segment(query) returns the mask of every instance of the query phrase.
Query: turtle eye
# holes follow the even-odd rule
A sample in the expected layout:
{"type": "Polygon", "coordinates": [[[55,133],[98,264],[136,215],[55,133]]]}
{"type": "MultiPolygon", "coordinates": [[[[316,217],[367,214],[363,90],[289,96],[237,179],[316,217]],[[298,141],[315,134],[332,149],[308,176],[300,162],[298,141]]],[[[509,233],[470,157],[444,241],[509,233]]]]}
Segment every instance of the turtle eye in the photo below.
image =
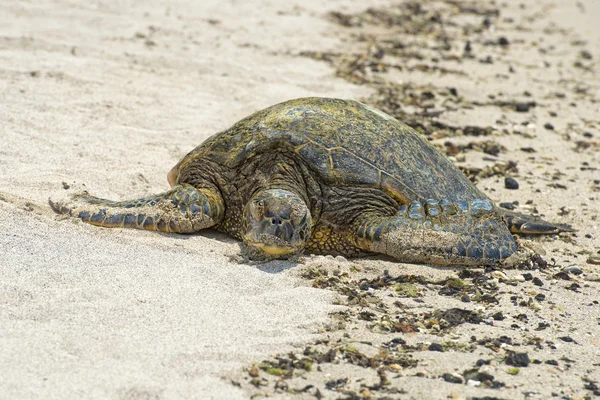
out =
{"type": "Polygon", "coordinates": [[[263,217],[264,211],[264,201],[262,200],[258,200],[260,201],[256,201],[252,202],[250,207],[251,213],[254,218],[260,219],[263,217]]]}

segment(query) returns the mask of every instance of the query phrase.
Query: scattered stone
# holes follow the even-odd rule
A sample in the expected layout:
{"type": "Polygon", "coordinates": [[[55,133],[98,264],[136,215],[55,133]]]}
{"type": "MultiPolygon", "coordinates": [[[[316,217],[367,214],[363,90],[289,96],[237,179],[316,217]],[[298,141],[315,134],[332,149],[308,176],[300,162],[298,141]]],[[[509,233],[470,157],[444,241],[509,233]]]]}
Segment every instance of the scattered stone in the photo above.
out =
{"type": "Polygon", "coordinates": [[[538,301],[544,301],[546,297],[545,295],[540,293],[535,296],[535,299],[538,301]]]}
{"type": "Polygon", "coordinates": [[[548,130],[554,130],[554,126],[550,123],[546,123],[545,125],[544,123],[544,128],[548,130]]]}
{"type": "Polygon", "coordinates": [[[500,37],[498,41],[498,44],[502,46],[508,46],[510,44],[509,40],[505,37],[500,37]]]}
{"type": "Polygon", "coordinates": [[[527,353],[517,353],[513,351],[507,351],[507,354],[504,360],[506,364],[511,365],[518,367],[528,367],[531,361],[530,360],[527,353]]]}
{"type": "Polygon", "coordinates": [[[586,262],[589,264],[598,265],[600,265],[600,257],[599,257],[591,256],[593,257],[589,257],[586,262]]]}
{"type": "Polygon", "coordinates": [[[505,319],[505,317],[501,311],[499,311],[492,315],[492,318],[497,321],[501,321],[505,319]]]}
{"type": "Polygon", "coordinates": [[[522,275],[526,281],[534,280],[533,279],[533,275],[530,273],[526,273],[522,274],[522,275]]]}
{"type": "Polygon", "coordinates": [[[508,202],[502,202],[504,203],[500,203],[499,206],[508,210],[514,210],[516,207],[514,203],[508,202]]]}
{"type": "Polygon", "coordinates": [[[565,342],[570,343],[575,342],[575,340],[569,336],[562,336],[564,337],[559,337],[559,339],[565,342]]]}
{"type": "Polygon", "coordinates": [[[516,103],[515,106],[515,110],[518,112],[528,112],[530,109],[530,103],[516,103]]]}
{"type": "Polygon", "coordinates": [[[540,287],[544,285],[543,281],[538,277],[534,277],[536,278],[533,278],[533,284],[537,286],[541,286],[540,287]]]}
{"type": "Polygon", "coordinates": [[[446,382],[458,384],[462,384],[463,382],[463,378],[460,376],[456,374],[444,373],[442,376],[442,380],[443,378],[446,382]]]}
{"type": "Polygon", "coordinates": [[[519,189],[519,185],[518,181],[513,178],[507,177],[504,182],[505,184],[505,188],[512,190],[514,190],[519,189]]]}
{"type": "Polygon", "coordinates": [[[428,348],[429,352],[430,351],[444,352],[443,346],[440,344],[436,343],[432,343],[428,348]]]}
{"type": "Polygon", "coordinates": [[[583,274],[583,271],[580,266],[576,265],[573,265],[566,267],[562,270],[565,272],[576,275],[580,275],[583,274]]]}

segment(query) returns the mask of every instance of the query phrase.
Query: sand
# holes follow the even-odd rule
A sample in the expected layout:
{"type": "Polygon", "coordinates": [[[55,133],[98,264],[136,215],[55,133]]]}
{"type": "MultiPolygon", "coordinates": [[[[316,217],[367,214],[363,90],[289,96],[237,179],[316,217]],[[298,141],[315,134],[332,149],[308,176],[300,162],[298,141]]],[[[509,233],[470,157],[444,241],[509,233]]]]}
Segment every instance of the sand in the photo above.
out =
{"type": "MultiPolygon", "coordinates": [[[[307,256],[298,264],[285,261],[252,266],[239,262],[240,244],[216,231],[183,236],[116,229],[101,229],[53,215],[46,200],[83,187],[102,198],[125,199],[166,190],[166,173],[181,157],[205,139],[252,112],[290,98],[313,96],[367,99],[374,89],[338,78],[329,64],[297,55],[303,51],[359,51],[346,29],[326,18],[329,11],[358,13],[366,7],[359,1],[275,1],[79,2],[49,0],[36,2],[4,1],[0,8],[0,398],[108,398],[131,399],[186,398],[247,398],[258,393],[286,397],[293,396],[270,385],[259,389],[249,383],[248,368],[254,362],[299,349],[327,335],[380,343],[386,338],[367,329],[323,333],[331,322],[330,313],[343,309],[334,290],[319,289],[301,275],[310,266],[351,272],[354,265],[373,278],[387,268],[391,274],[415,273],[440,278],[456,275],[457,270],[403,264],[379,258],[354,261],[307,256]]],[[[545,2],[522,11],[516,1],[509,1],[502,14],[514,18],[539,13],[523,30],[503,31],[511,39],[540,40],[547,53],[514,50],[507,56],[517,68],[515,79],[503,80],[507,64],[501,63],[475,80],[401,72],[394,79],[456,86],[467,96],[479,101],[494,90],[516,96],[526,90],[544,104],[531,115],[510,114],[508,120],[517,125],[528,117],[534,124],[524,129],[540,139],[498,137],[519,164],[520,191],[508,191],[498,176],[479,183],[494,201],[531,200],[546,218],[572,224],[580,230],[571,243],[553,239],[532,242],[562,266],[580,264],[589,278],[599,271],[585,259],[598,250],[598,221],[591,217],[600,213],[598,170],[581,170],[582,166],[600,167],[597,150],[573,151],[583,132],[591,132],[596,143],[600,135],[598,96],[600,89],[597,61],[600,56],[599,2],[545,2]],[[591,51],[590,71],[572,67],[582,49],[591,51]],[[560,180],[568,189],[548,188],[556,169],[567,174],[560,180]],[[551,119],[555,131],[544,129],[550,108],[559,114],[551,119]],[[518,148],[535,145],[535,160],[518,148]],[[586,83],[588,96],[578,95],[577,86],[586,83]],[[543,34],[544,29],[564,30],[564,35],[543,34]],[[571,47],[572,40],[586,40],[585,47],[571,47]],[[566,98],[549,94],[566,90],[566,98]],[[565,205],[570,214],[560,215],[565,205]]],[[[511,377],[513,384],[504,393],[422,378],[407,369],[398,380],[411,398],[488,395],[513,398],[531,389],[543,397],[554,391],[573,398],[585,396],[581,376],[600,377],[597,365],[600,309],[587,304],[598,299],[598,283],[589,279],[578,294],[555,285],[557,307],[565,316],[552,334],[565,330],[578,341],[574,366],[552,373],[554,378],[533,384],[535,373],[511,377]]],[[[346,376],[358,386],[361,379],[374,379],[373,371],[330,365],[304,379],[332,398],[342,395],[323,386],[331,377],[346,376]]],[[[432,378],[474,360],[470,354],[425,352],[419,371],[432,378]]],[[[486,108],[452,114],[447,121],[460,125],[489,124],[502,117],[502,110],[486,108]]],[[[462,304],[431,292],[423,298],[430,309],[462,304]]],[[[468,152],[465,165],[485,165],[484,154],[468,152]]],[[[470,334],[484,336],[490,328],[473,324],[470,334]]],[[[431,336],[412,334],[410,343],[434,341],[431,336]]],[[[481,72],[479,65],[461,65],[472,77],[481,72]]],[[[497,305],[508,315],[515,314],[511,301],[497,305]]],[[[545,359],[570,353],[557,354],[546,348],[538,356],[545,359]]],[[[368,3],[374,7],[391,6],[392,2],[379,0],[368,3]]]]}

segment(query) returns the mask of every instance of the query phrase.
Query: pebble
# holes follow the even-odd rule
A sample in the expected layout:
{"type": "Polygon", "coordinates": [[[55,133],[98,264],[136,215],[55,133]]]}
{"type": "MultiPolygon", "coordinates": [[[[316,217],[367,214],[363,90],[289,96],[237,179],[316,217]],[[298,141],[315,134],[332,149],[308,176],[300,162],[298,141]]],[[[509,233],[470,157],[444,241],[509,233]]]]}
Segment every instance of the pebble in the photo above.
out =
{"type": "Polygon", "coordinates": [[[461,384],[463,383],[463,379],[460,375],[456,374],[444,373],[442,376],[443,379],[447,382],[461,384]]]}
{"type": "Polygon", "coordinates": [[[492,315],[492,318],[497,321],[501,321],[505,319],[505,317],[501,311],[499,311],[492,315]]]}
{"type": "Polygon", "coordinates": [[[535,297],[536,300],[539,301],[544,301],[546,297],[544,294],[537,294],[535,297]]]}
{"type": "Polygon", "coordinates": [[[519,103],[515,104],[515,110],[518,112],[528,112],[530,108],[530,104],[528,103],[519,103]]]}
{"type": "Polygon", "coordinates": [[[528,281],[532,280],[533,279],[533,275],[530,273],[525,273],[522,275],[525,280],[528,281]]]}
{"type": "Polygon", "coordinates": [[[554,130],[554,126],[550,123],[546,123],[545,125],[544,123],[544,128],[548,130],[554,130]]]}
{"type": "Polygon", "coordinates": [[[509,351],[505,359],[506,364],[511,365],[518,367],[527,367],[530,363],[531,362],[529,358],[527,353],[517,353],[510,351],[509,351]]]}
{"type": "Polygon", "coordinates": [[[514,210],[516,207],[514,203],[508,202],[502,202],[504,203],[500,203],[499,206],[505,209],[512,210],[514,210]]]}
{"type": "Polygon", "coordinates": [[[505,179],[505,188],[512,190],[515,190],[519,188],[519,185],[518,181],[513,178],[508,177],[506,178],[505,179]]]}
{"type": "Polygon", "coordinates": [[[440,344],[436,343],[432,343],[429,347],[428,350],[431,351],[444,352],[443,346],[440,344]]]}
{"type": "Polygon", "coordinates": [[[593,256],[595,257],[590,257],[587,259],[587,263],[589,264],[600,265],[600,257],[597,257],[593,256]]]}
{"type": "Polygon", "coordinates": [[[492,277],[497,279],[501,281],[507,281],[508,279],[507,275],[500,271],[493,271],[491,274],[492,277]]]}
{"type": "Polygon", "coordinates": [[[565,272],[576,275],[580,275],[583,274],[583,271],[580,266],[576,265],[573,265],[566,267],[562,270],[565,272]]]}
{"type": "Polygon", "coordinates": [[[536,277],[534,278],[533,279],[533,284],[537,286],[543,286],[544,284],[540,278],[536,277]]]}

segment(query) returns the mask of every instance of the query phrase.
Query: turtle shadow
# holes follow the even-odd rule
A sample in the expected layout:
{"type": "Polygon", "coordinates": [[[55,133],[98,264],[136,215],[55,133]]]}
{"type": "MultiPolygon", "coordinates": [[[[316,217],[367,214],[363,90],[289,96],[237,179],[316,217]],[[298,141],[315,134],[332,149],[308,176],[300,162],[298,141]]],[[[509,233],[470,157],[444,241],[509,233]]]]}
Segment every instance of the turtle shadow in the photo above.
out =
{"type": "Polygon", "coordinates": [[[277,274],[287,270],[292,269],[298,267],[299,263],[294,261],[286,260],[273,260],[271,261],[263,262],[259,264],[259,263],[253,265],[254,267],[262,272],[273,274],[277,274]]]}

